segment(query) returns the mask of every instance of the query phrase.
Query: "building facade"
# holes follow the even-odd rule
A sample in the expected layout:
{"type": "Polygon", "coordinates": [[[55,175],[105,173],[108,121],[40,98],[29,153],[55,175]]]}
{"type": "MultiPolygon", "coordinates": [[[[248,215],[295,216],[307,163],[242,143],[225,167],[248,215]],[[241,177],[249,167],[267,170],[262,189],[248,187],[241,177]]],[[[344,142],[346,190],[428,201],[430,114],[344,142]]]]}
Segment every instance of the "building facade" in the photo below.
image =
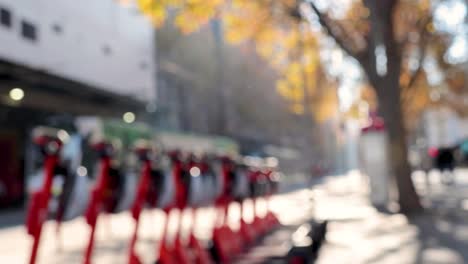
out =
{"type": "Polygon", "coordinates": [[[130,111],[137,113],[144,110],[146,105],[154,102],[156,93],[154,43],[155,39],[153,26],[135,7],[122,5],[113,0],[83,0],[79,1],[65,0],[0,0],[0,147],[3,151],[0,155],[0,207],[8,206],[21,201],[24,196],[24,174],[25,154],[30,136],[31,128],[38,125],[72,127],[74,118],[81,115],[121,117],[123,113],[130,111]]]}
{"type": "Polygon", "coordinates": [[[69,80],[85,84],[101,91],[132,97],[145,101],[154,99],[154,31],[152,26],[146,18],[140,15],[135,8],[122,6],[113,0],[83,0],[78,2],[70,0],[0,0],[0,44],[0,59],[69,80]]]}

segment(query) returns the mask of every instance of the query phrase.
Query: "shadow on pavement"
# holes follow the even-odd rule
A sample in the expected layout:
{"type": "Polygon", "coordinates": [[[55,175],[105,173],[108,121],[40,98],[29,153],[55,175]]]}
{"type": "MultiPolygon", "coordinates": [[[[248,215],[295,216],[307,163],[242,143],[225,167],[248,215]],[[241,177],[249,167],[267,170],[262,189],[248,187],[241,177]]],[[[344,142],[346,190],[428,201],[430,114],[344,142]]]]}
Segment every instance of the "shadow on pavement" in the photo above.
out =
{"type": "Polygon", "coordinates": [[[418,237],[420,244],[420,248],[417,256],[416,263],[442,263],[468,263],[468,225],[465,221],[461,221],[457,219],[441,217],[431,212],[427,212],[420,216],[410,219],[410,223],[418,227],[419,233],[418,237]],[[454,251],[451,253],[456,253],[456,256],[447,251],[454,251]],[[446,248],[447,252],[443,252],[446,248]],[[431,250],[435,252],[430,253],[431,250]]]}
{"type": "Polygon", "coordinates": [[[2,211],[0,211],[0,229],[14,227],[23,225],[25,220],[25,209],[23,208],[17,208],[19,209],[14,209],[2,211]]]}

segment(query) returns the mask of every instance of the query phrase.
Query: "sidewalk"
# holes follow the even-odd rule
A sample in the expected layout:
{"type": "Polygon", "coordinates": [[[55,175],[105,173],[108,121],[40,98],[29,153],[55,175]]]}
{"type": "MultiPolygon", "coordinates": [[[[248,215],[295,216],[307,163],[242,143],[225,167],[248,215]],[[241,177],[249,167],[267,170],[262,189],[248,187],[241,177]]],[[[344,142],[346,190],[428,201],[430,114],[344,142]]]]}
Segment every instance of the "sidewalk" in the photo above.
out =
{"type": "MultiPolygon", "coordinates": [[[[81,217],[70,221],[65,222],[62,226],[61,234],[57,237],[55,233],[55,224],[52,220],[45,224],[39,255],[38,264],[81,263],[89,232],[89,227],[85,224],[85,220],[81,217]]],[[[103,215],[99,218],[96,236],[96,248],[93,261],[100,264],[122,264],[127,263],[128,246],[133,229],[134,223],[128,212],[110,216],[103,215]]],[[[32,240],[26,233],[25,227],[21,225],[24,220],[22,211],[13,211],[6,221],[0,221],[0,263],[25,263],[28,258],[32,240]]],[[[275,196],[272,201],[275,205],[275,210],[284,224],[292,226],[303,223],[312,216],[309,200],[309,189],[292,188],[288,191],[275,196]]],[[[157,210],[144,210],[142,217],[140,231],[140,239],[137,245],[137,251],[141,255],[143,263],[150,263],[154,261],[159,238],[161,237],[164,217],[163,213],[157,210]]],[[[204,241],[208,240],[211,234],[215,218],[214,211],[209,208],[203,208],[198,211],[199,218],[196,230],[197,236],[204,241]]],[[[238,228],[238,216],[234,212],[230,216],[230,222],[234,228],[238,228]]],[[[176,221],[171,224],[169,236],[173,236],[178,223],[176,221]]],[[[190,219],[185,216],[184,223],[189,223],[190,219]]]]}
{"type": "Polygon", "coordinates": [[[460,183],[454,186],[444,186],[432,177],[430,189],[422,177],[415,177],[418,192],[425,194],[422,199],[425,204],[430,207],[424,214],[409,219],[402,214],[382,214],[373,209],[368,202],[362,180],[359,175],[354,175],[330,177],[321,185],[314,188],[313,195],[315,203],[315,217],[330,220],[328,228],[327,241],[322,248],[316,263],[321,264],[336,263],[340,264],[349,263],[355,264],[368,263],[386,263],[391,264],[418,263],[431,264],[468,263],[468,185],[463,178],[467,172],[459,172],[460,183]]]}

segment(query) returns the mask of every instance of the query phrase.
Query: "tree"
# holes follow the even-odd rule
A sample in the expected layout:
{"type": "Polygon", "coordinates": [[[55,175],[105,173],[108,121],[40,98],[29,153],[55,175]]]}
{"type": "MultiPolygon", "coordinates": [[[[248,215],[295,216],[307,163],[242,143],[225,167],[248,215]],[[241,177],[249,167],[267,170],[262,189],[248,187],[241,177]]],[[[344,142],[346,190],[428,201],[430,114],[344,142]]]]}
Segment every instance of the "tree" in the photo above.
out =
{"type": "MultiPolygon", "coordinates": [[[[202,26],[198,31],[188,35],[180,33],[170,22],[157,28],[157,50],[159,67],[158,74],[158,81],[159,107],[165,111],[164,119],[160,120],[159,125],[165,129],[176,129],[199,133],[210,133],[221,134],[220,130],[216,132],[217,107],[214,103],[217,99],[217,63],[214,51],[216,43],[213,37],[211,25],[202,26]]],[[[299,140],[307,136],[300,124],[295,123],[295,114],[290,112],[288,102],[272,89],[278,76],[275,70],[271,68],[267,62],[257,55],[254,43],[248,42],[236,46],[228,45],[224,46],[221,51],[225,60],[225,85],[229,90],[229,99],[224,106],[230,109],[229,118],[224,135],[237,139],[241,144],[245,141],[281,145],[281,140],[293,131],[298,131],[294,138],[299,140]]]]}
{"type": "MultiPolygon", "coordinates": [[[[357,61],[365,74],[369,83],[376,95],[380,113],[385,120],[389,141],[390,166],[395,179],[399,195],[398,201],[402,212],[420,211],[421,206],[410,176],[411,172],[407,157],[407,146],[403,107],[405,94],[414,94],[407,97],[413,100],[418,81],[424,77],[423,63],[430,37],[436,34],[432,22],[431,0],[354,0],[347,10],[342,8],[342,2],[322,1],[320,7],[312,0],[305,1],[287,0],[233,0],[229,1],[217,0],[138,0],[142,11],[150,17],[158,24],[164,20],[165,10],[169,9],[177,14],[176,22],[183,32],[192,32],[215,16],[223,20],[226,30],[226,39],[232,43],[237,43],[247,40],[253,40],[256,44],[258,53],[268,60],[271,64],[284,78],[278,82],[278,90],[287,98],[304,101],[304,107],[309,107],[311,95],[318,89],[309,80],[317,77],[321,72],[319,55],[318,35],[305,30],[304,22],[314,22],[313,15],[329,37],[335,41],[336,45],[357,61]],[[417,70],[410,66],[414,64],[414,57],[417,58],[417,70]],[[302,86],[303,90],[296,88],[302,86]]],[[[292,109],[298,112],[305,111],[296,105],[292,109]]]]}
{"type": "Polygon", "coordinates": [[[405,119],[403,104],[407,98],[413,101],[406,100],[408,106],[423,108],[428,101],[427,90],[417,85],[418,80],[425,79],[422,67],[430,37],[435,34],[432,22],[432,15],[429,1],[393,0],[365,0],[355,3],[348,21],[331,19],[327,12],[323,12],[312,1],[308,4],[317,16],[320,23],[327,32],[345,52],[359,62],[376,94],[380,112],[385,121],[389,139],[389,150],[392,173],[395,177],[399,193],[399,204],[403,212],[418,211],[421,207],[410,176],[411,172],[407,157],[407,143],[404,123],[405,119]],[[415,53],[419,55],[418,68],[411,73],[409,65],[409,58],[415,53]],[[414,96],[414,93],[419,91],[421,96],[414,96]]]}

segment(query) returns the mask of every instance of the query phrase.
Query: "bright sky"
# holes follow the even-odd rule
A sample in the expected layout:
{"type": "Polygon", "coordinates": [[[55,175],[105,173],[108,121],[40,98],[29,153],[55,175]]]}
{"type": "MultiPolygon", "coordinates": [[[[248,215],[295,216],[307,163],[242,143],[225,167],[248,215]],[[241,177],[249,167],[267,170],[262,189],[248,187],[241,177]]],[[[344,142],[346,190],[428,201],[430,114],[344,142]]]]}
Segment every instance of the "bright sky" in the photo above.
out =
{"type": "MultiPolygon", "coordinates": [[[[464,0],[449,0],[438,5],[436,10],[434,10],[434,17],[436,30],[446,32],[454,36],[452,44],[446,54],[445,59],[450,63],[460,63],[468,61],[468,43],[467,6],[464,0]]],[[[362,73],[358,65],[353,59],[347,58],[337,49],[330,45],[330,40],[325,40],[322,45],[324,49],[321,55],[324,62],[328,65],[329,73],[341,80],[341,84],[338,93],[340,101],[340,107],[342,111],[348,109],[356,99],[358,88],[362,79],[362,73]]],[[[308,0],[314,1],[320,10],[333,10],[333,15],[338,16],[345,11],[353,0],[308,0]]],[[[443,79],[437,69],[436,61],[430,59],[425,62],[426,70],[433,72],[430,82],[434,83],[439,82],[443,79]]],[[[319,25],[313,15],[311,15],[312,26],[314,29],[319,25]]]]}
{"type": "Polygon", "coordinates": [[[468,60],[468,41],[467,6],[464,0],[451,0],[441,4],[435,11],[434,14],[435,26],[438,31],[443,31],[455,35],[453,42],[446,55],[445,58],[449,63],[461,63],[468,60]]]}
{"type": "Polygon", "coordinates": [[[460,27],[466,26],[466,24],[464,25],[465,18],[467,13],[467,8],[463,0],[451,0],[441,4],[435,11],[434,14],[436,25],[435,25],[438,30],[451,32],[454,33],[460,30],[460,27]]]}

